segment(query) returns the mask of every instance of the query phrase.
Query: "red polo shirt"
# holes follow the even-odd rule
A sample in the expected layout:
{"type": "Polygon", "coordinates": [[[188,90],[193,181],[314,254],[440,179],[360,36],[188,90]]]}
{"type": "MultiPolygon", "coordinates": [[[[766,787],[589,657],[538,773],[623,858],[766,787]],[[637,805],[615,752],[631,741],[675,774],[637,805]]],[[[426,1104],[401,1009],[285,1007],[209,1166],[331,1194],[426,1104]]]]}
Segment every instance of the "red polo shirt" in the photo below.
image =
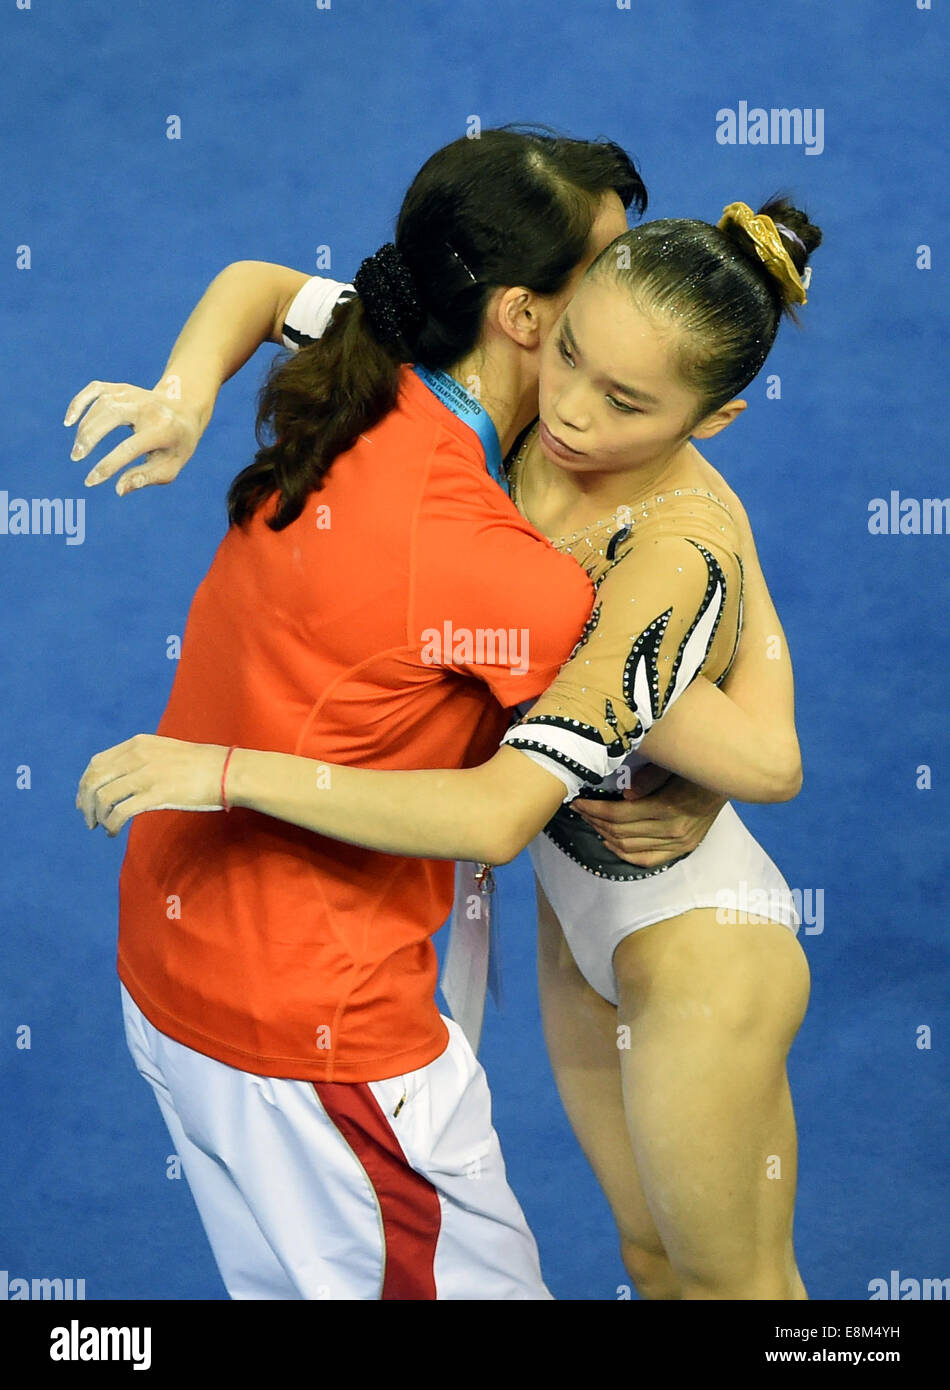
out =
{"type": "MultiPolygon", "coordinates": [[[[558,553],[525,521],[488,474],[477,437],[404,368],[397,407],[334,464],[295,522],[277,533],[266,526],[276,495],[242,528],[230,527],[191,605],[174,687],[157,733],[190,741],[272,750],[368,768],[418,769],[477,765],[493,754],[509,719],[503,708],[540,694],[567,658],[591,610],[592,585],[575,561],[558,553]]],[[[189,1047],[253,1074],[312,1080],[365,1081],[406,1073],[436,1058],[448,1041],[436,1004],[437,962],[431,937],[448,916],[453,896],[453,863],[391,856],[343,844],[253,811],[236,809],[229,814],[159,811],[133,818],[120,879],[118,975],[152,1025],[189,1047]]]]}

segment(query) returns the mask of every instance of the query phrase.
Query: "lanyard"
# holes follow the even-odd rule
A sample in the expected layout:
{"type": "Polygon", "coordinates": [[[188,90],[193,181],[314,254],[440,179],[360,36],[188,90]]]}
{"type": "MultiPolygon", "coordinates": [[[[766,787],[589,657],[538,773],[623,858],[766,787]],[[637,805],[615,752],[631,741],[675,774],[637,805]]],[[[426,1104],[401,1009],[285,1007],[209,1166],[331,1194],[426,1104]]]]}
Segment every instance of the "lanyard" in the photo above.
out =
{"type": "Polygon", "coordinates": [[[441,402],[476,433],[483,447],[488,471],[496,483],[507,493],[508,484],[503,466],[500,445],[494,423],[483,407],[453,378],[443,371],[433,371],[417,364],[413,369],[416,374],[441,402]]]}

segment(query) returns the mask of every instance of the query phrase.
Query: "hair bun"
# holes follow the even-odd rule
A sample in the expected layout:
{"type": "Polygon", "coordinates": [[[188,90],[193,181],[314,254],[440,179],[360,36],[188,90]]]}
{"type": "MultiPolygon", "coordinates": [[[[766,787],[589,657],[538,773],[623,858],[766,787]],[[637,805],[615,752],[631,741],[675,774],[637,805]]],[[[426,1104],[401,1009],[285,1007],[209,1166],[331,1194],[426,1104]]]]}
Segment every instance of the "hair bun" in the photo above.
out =
{"type": "Polygon", "coordinates": [[[353,282],[364,308],[367,320],[376,338],[383,345],[400,341],[409,344],[426,317],[413,276],[403,257],[394,243],[386,243],[361,263],[353,282]]]}
{"type": "Polygon", "coordinates": [[[744,251],[758,260],[775,283],[785,307],[807,303],[806,284],[803,276],[809,248],[793,227],[776,220],[775,214],[788,208],[787,204],[774,200],[756,214],[745,202],[732,203],[725,208],[718,227],[744,251]],[[793,239],[797,246],[790,244],[793,239]]]}

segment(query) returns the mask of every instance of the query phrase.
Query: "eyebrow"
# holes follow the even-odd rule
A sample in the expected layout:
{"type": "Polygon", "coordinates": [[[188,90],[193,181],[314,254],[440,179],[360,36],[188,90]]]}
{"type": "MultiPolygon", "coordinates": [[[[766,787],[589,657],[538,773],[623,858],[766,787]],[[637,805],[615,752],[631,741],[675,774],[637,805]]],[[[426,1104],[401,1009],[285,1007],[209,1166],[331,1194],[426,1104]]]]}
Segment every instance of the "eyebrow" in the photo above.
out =
{"type": "MultiPolygon", "coordinates": [[[[624,384],[616,380],[610,380],[609,384],[612,389],[637,401],[658,407],[661,403],[659,399],[643,391],[624,384]]],[[[565,312],[562,322],[562,329],[573,351],[579,356],[583,356],[578,345],[565,312]]]]}

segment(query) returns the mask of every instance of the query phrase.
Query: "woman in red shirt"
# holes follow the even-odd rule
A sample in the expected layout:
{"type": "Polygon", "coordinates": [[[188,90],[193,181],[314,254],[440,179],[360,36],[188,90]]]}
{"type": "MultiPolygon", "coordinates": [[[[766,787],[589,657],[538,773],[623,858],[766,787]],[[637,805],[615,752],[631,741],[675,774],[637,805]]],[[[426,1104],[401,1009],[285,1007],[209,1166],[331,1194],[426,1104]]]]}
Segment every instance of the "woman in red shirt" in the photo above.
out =
{"type": "MultiPolygon", "coordinates": [[[[538,348],[587,263],[626,226],[625,207],[645,205],[644,188],[630,159],[617,146],[496,130],[439,150],[417,175],[400,211],[395,243],[366,260],[357,281],[367,304],[355,300],[338,313],[324,343],[278,366],[261,405],[277,436],[231,489],[231,525],[191,606],[176,678],[158,733],[176,740],[218,739],[307,757],[329,750],[343,762],[375,769],[474,765],[488,756],[509,721],[504,709],[541,693],[568,655],[590,612],[591,581],[520,516],[498,483],[502,457],[536,412],[538,348]],[[447,652],[432,662],[417,635],[445,621],[531,631],[531,648],[515,673],[480,654],[447,652]],[[441,369],[452,367],[464,382],[478,374],[481,404],[441,369]],[[424,287],[425,311],[407,299],[411,278],[424,287]]],[[[435,1007],[436,957],[431,939],[452,906],[453,865],[350,847],[248,811],[217,818],[170,808],[132,828],[120,879],[118,959],[129,1044],[163,1111],[228,1290],[235,1298],[546,1299],[535,1243],[507,1181],[484,1075],[460,1029],[435,1007]]]]}

